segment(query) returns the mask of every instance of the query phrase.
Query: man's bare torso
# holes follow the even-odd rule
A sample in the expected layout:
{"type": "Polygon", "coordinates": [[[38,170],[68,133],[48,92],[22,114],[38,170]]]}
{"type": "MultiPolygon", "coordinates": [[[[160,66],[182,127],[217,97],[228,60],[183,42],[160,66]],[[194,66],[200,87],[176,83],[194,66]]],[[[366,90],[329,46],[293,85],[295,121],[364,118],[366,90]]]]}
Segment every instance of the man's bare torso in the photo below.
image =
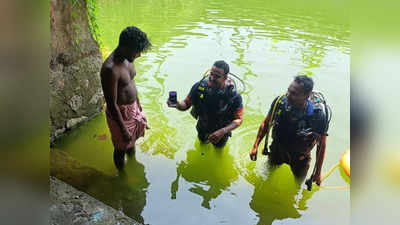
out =
{"type": "MultiPolygon", "coordinates": [[[[133,79],[136,74],[136,71],[133,63],[129,63],[126,59],[121,63],[115,63],[113,60],[114,52],[104,61],[100,75],[102,80],[103,86],[108,86],[107,89],[112,90],[112,82],[104,82],[104,80],[110,80],[104,77],[107,76],[113,76],[113,80],[117,81],[116,99],[117,105],[125,105],[132,104],[137,98],[137,90],[133,79]]],[[[112,95],[112,93],[104,92],[105,98],[109,98],[112,96],[105,96],[108,95],[112,95]]]]}

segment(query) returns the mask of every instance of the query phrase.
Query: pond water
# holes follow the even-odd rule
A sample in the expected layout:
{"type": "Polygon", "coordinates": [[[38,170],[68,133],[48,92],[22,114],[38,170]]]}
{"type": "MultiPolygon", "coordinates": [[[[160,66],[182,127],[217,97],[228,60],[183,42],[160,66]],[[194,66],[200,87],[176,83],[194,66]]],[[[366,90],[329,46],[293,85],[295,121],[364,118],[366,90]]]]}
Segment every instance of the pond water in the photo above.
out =
{"type": "MultiPolygon", "coordinates": [[[[146,131],[145,137],[138,140],[136,154],[126,163],[125,174],[119,174],[113,163],[113,148],[103,112],[88,123],[84,124],[58,141],[53,150],[67,154],[74,160],[53,160],[51,169],[58,168],[56,176],[145,224],[157,225],[162,224],[190,225],[197,224],[348,224],[350,212],[350,189],[335,189],[327,187],[348,185],[338,169],[322,183],[327,188],[314,186],[313,191],[307,191],[304,184],[297,184],[288,166],[284,165],[271,172],[266,168],[267,157],[261,155],[261,146],[257,162],[250,161],[248,154],[254,142],[258,128],[266,114],[273,99],[286,91],[295,74],[304,73],[314,78],[315,88],[324,93],[333,112],[327,144],[326,158],[323,167],[323,172],[335,165],[344,151],[350,147],[349,129],[350,89],[350,38],[346,10],[340,5],[322,5],[314,4],[302,5],[303,1],[282,1],[274,3],[258,0],[241,1],[147,0],[98,0],[98,22],[101,29],[105,55],[117,46],[119,34],[126,26],[134,25],[146,32],[154,47],[136,61],[137,75],[135,79],[144,111],[152,128],[146,131]],[[244,102],[244,122],[237,128],[224,149],[216,150],[212,145],[200,144],[196,137],[195,121],[188,112],[181,112],[167,107],[168,91],[177,90],[179,100],[185,98],[193,84],[201,79],[203,72],[212,66],[213,62],[222,59],[229,63],[232,72],[243,79],[246,89],[242,94],[244,102]]],[[[311,154],[315,159],[315,148],[311,154]]]]}

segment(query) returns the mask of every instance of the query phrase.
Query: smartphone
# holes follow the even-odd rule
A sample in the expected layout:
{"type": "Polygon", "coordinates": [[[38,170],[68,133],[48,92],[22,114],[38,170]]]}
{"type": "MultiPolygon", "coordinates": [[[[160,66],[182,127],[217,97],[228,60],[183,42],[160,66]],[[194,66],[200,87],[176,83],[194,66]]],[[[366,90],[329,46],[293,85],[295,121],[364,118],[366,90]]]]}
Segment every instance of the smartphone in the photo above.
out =
{"type": "Polygon", "coordinates": [[[176,106],[177,102],[177,92],[175,91],[170,91],[169,94],[169,98],[168,100],[172,103],[171,106],[176,106]]]}

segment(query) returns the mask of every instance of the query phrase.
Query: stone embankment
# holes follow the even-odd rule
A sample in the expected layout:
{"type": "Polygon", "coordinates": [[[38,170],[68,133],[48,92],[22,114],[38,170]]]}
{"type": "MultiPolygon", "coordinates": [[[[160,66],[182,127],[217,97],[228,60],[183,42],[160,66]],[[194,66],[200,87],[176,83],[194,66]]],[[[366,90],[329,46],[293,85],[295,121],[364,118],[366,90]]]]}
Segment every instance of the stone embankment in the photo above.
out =
{"type": "Polygon", "coordinates": [[[50,179],[50,199],[51,203],[50,208],[50,225],[141,225],[141,224],[128,217],[121,212],[116,210],[113,208],[78,190],[58,179],[51,176],[50,179]]]}

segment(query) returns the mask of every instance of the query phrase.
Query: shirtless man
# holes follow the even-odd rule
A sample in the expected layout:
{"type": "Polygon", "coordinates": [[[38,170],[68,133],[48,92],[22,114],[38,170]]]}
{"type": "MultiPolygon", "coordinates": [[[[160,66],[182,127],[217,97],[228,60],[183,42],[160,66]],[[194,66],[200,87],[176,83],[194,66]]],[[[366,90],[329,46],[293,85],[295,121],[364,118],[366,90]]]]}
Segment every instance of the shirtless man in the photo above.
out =
{"type": "Polygon", "coordinates": [[[123,30],[120,35],[118,47],[107,57],[103,64],[100,72],[102,87],[107,107],[106,112],[107,123],[111,134],[114,147],[114,163],[118,169],[123,169],[125,152],[134,150],[136,140],[140,137],[144,136],[144,132],[147,125],[147,121],[145,116],[142,111],[138,97],[137,90],[134,80],[136,74],[136,70],[133,63],[136,58],[140,57],[141,53],[147,50],[151,45],[146,34],[136,27],[131,26],[123,30]]]}

